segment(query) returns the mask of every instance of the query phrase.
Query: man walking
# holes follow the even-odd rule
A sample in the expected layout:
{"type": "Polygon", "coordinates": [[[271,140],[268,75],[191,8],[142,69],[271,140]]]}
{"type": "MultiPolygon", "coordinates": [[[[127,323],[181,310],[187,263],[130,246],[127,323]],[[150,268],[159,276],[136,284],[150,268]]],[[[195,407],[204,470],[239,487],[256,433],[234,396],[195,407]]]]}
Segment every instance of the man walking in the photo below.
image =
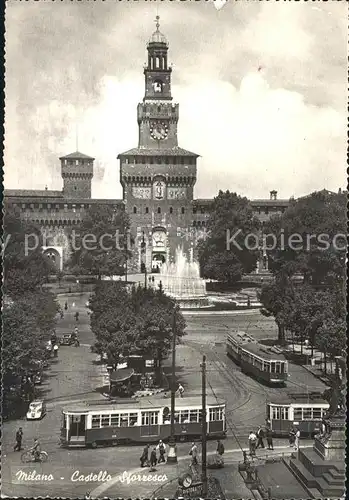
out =
{"type": "Polygon", "coordinates": [[[256,434],[252,431],[250,431],[249,437],[248,437],[250,453],[250,456],[256,456],[256,450],[257,438],[256,434]]]}
{"type": "Polygon", "coordinates": [[[184,389],[182,385],[180,384],[179,383],[178,391],[181,398],[182,398],[184,393],[184,389]]]}
{"type": "Polygon", "coordinates": [[[165,458],[166,448],[164,443],[160,440],[158,445],[157,448],[159,451],[159,458],[158,463],[165,463],[165,458]]]}
{"type": "Polygon", "coordinates": [[[150,468],[152,469],[156,466],[157,462],[156,447],[154,447],[151,452],[150,457],[150,468]]]}
{"type": "Polygon", "coordinates": [[[21,451],[22,442],[23,434],[22,427],[19,427],[19,428],[16,433],[16,444],[14,447],[14,451],[21,451]]]}
{"type": "Polygon", "coordinates": [[[198,465],[198,461],[197,459],[198,453],[198,449],[196,444],[194,443],[196,442],[192,442],[192,446],[190,450],[189,455],[191,455],[192,459],[191,465],[198,465]]]}
{"type": "Polygon", "coordinates": [[[294,444],[295,450],[298,450],[299,448],[299,446],[300,432],[298,428],[295,433],[295,439],[294,444]]]}
{"type": "Polygon", "coordinates": [[[262,427],[260,425],[257,432],[257,437],[258,441],[257,442],[256,449],[260,447],[264,449],[265,448],[263,439],[264,437],[264,432],[262,427]]]}
{"type": "Polygon", "coordinates": [[[273,445],[272,430],[269,428],[268,427],[266,434],[267,443],[269,451],[270,450],[274,450],[273,445]]]}
{"type": "Polygon", "coordinates": [[[147,465],[149,462],[148,456],[149,450],[149,444],[147,444],[144,448],[141,457],[140,456],[141,467],[144,467],[145,462],[147,465]]]}
{"type": "Polygon", "coordinates": [[[218,463],[224,464],[223,463],[223,455],[225,450],[224,447],[223,443],[219,440],[217,442],[217,447],[216,451],[217,459],[218,463]]]}

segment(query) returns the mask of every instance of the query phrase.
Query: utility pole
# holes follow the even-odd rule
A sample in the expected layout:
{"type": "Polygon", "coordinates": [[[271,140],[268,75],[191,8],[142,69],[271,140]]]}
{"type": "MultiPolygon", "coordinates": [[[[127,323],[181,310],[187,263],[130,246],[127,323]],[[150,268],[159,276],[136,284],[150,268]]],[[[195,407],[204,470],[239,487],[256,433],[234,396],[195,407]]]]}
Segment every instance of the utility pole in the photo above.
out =
{"type": "Polygon", "coordinates": [[[167,463],[177,463],[177,451],[175,441],[175,396],[176,392],[175,371],[176,339],[176,314],[179,307],[176,305],[173,312],[172,329],[173,333],[172,354],[172,366],[171,389],[171,420],[170,418],[171,426],[171,434],[169,442],[169,450],[167,458],[167,463]]]}
{"type": "Polygon", "coordinates": [[[207,430],[206,407],[206,357],[204,354],[203,359],[201,366],[202,370],[202,494],[203,498],[207,498],[207,436],[207,430]]]}

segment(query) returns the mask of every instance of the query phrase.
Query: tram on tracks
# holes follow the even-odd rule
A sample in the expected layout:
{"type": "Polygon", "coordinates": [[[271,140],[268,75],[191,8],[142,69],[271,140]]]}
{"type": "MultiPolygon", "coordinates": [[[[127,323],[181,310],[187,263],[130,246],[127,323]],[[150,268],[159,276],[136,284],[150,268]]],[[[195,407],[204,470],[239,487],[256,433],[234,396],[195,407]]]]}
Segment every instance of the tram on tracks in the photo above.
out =
{"type": "MultiPolygon", "coordinates": [[[[165,441],[169,439],[171,434],[170,415],[171,402],[167,399],[152,400],[143,398],[140,400],[112,401],[101,404],[91,403],[80,403],[63,409],[61,433],[61,445],[65,447],[82,446],[95,448],[100,445],[112,445],[155,442],[161,439],[165,441]]],[[[186,397],[176,400],[175,407],[175,438],[179,441],[185,441],[200,438],[202,421],[202,402],[201,397],[186,397]]],[[[224,438],[226,433],[226,405],[224,401],[213,397],[207,397],[206,405],[207,434],[208,438],[224,438]]]]}
{"type": "Polygon", "coordinates": [[[232,358],[234,362],[240,365],[242,372],[254,376],[257,380],[261,380],[271,385],[285,385],[288,377],[288,364],[281,350],[273,346],[271,347],[260,344],[252,337],[244,332],[233,332],[227,335],[226,348],[227,346],[227,355],[232,358]]]}
{"type": "Polygon", "coordinates": [[[271,429],[275,436],[283,437],[288,436],[291,427],[298,428],[302,437],[311,437],[317,434],[321,431],[322,420],[325,416],[329,408],[329,403],[323,399],[322,394],[317,392],[312,392],[305,394],[288,394],[286,398],[277,402],[269,402],[266,406],[266,411],[267,417],[270,421],[271,429]]]}

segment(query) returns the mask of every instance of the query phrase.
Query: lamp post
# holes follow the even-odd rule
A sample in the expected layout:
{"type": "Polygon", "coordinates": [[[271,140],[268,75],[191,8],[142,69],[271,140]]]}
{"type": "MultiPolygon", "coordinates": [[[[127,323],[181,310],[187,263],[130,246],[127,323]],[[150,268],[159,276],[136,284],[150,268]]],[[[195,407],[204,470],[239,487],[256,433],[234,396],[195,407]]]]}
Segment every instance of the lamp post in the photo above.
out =
{"type": "Polygon", "coordinates": [[[170,418],[171,426],[171,433],[169,443],[169,450],[167,458],[167,463],[177,463],[177,450],[175,442],[175,395],[176,391],[175,378],[175,365],[176,343],[176,314],[179,307],[176,305],[173,312],[172,330],[173,332],[172,357],[172,366],[171,389],[171,420],[170,418]]]}

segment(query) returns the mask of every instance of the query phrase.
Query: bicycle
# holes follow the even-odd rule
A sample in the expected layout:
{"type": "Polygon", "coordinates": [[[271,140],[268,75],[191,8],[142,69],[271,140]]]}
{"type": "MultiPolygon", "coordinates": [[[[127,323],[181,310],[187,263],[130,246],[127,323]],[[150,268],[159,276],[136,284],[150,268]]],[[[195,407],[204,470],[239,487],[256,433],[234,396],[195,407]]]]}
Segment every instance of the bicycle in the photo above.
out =
{"type": "Polygon", "coordinates": [[[23,452],[21,456],[21,460],[23,463],[38,462],[46,462],[48,458],[48,456],[47,452],[43,451],[40,452],[38,460],[35,456],[33,451],[32,450],[28,450],[24,452],[23,452]]]}

